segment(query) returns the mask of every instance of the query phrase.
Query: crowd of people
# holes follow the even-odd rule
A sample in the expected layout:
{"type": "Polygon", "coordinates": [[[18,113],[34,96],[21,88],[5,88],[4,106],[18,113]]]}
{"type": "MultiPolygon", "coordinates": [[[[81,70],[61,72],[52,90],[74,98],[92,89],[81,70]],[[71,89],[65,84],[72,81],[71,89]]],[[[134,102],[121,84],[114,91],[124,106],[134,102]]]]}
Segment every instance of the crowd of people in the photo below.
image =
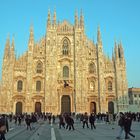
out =
{"type": "Polygon", "coordinates": [[[132,121],[140,121],[140,113],[124,113],[120,112],[117,114],[105,113],[101,113],[95,114],[94,112],[90,114],[89,115],[86,111],[84,114],[78,113],[80,114],[70,113],[64,113],[56,116],[51,113],[34,113],[30,114],[30,115],[26,113],[13,115],[12,113],[8,115],[3,114],[1,115],[0,116],[0,140],[6,140],[5,137],[5,132],[6,134],[9,130],[9,127],[8,122],[14,122],[15,125],[19,125],[20,126],[22,122],[25,122],[27,131],[28,130],[32,130],[36,128],[35,127],[34,123],[38,122],[39,118],[40,119],[44,121],[48,121],[49,124],[53,123],[53,124],[57,123],[55,122],[56,118],[57,118],[59,122],[59,129],[63,128],[64,129],[71,130],[75,130],[74,124],[75,120],[80,122],[82,125],[80,126],[84,129],[86,125],[86,128],[95,129],[96,129],[95,121],[103,121],[107,124],[114,124],[116,121],[120,128],[120,130],[118,133],[117,139],[121,139],[123,130],[125,133],[125,139],[129,139],[129,136],[135,137],[135,136],[131,131],[132,121]]]}

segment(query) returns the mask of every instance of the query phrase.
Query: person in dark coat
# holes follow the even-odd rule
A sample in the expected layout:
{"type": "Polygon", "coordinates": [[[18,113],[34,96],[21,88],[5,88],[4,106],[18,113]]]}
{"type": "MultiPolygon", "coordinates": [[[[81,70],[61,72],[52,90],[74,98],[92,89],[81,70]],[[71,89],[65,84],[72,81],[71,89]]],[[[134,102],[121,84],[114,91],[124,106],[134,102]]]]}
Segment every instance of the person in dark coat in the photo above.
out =
{"type": "Polygon", "coordinates": [[[91,128],[92,130],[94,126],[94,129],[96,129],[95,122],[95,114],[93,113],[92,112],[89,118],[89,122],[91,126],[91,128]]]}
{"type": "Polygon", "coordinates": [[[69,128],[70,131],[72,129],[75,130],[74,125],[74,121],[71,115],[68,115],[67,121],[69,128]]]}
{"type": "Polygon", "coordinates": [[[118,126],[120,126],[120,130],[118,136],[115,138],[120,139],[122,134],[124,130],[124,125],[125,121],[124,123],[125,116],[121,111],[118,115],[119,119],[118,120],[118,126]]]}
{"type": "Polygon", "coordinates": [[[129,139],[128,135],[133,136],[131,137],[135,137],[135,135],[130,132],[131,124],[131,119],[130,115],[126,114],[125,116],[124,123],[125,137],[125,139],[129,139]]]}
{"type": "Polygon", "coordinates": [[[9,131],[8,121],[6,116],[4,113],[1,117],[0,115],[0,131],[1,129],[0,133],[0,140],[6,140],[5,135],[5,133],[9,131]],[[2,130],[3,127],[5,129],[2,130]]]}
{"type": "Polygon", "coordinates": [[[31,131],[31,119],[30,115],[27,115],[25,119],[25,120],[27,127],[27,131],[28,129],[29,127],[31,131]]]}
{"type": "Polygon", "coordinates": [[[64,117],[61,115],[59,115],[59,128],[60,130],[62,125],[64,129],[65,128],[64,117]]]}
{"type": "Polygon", "coordinates": [[[85,127],[85,123],[88,129],[89,128],[88,123],[88,115],[86,111],[83,117],[83,129],[85,127]]]}

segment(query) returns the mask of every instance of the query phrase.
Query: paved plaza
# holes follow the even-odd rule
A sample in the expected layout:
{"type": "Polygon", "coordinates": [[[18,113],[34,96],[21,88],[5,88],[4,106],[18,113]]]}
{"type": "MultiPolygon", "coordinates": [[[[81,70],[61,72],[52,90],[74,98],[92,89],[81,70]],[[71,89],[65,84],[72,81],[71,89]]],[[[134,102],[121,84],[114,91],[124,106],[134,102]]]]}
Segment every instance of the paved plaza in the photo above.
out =
{"type": "MultiPolygon", "coordinates": [[[[55,124],[49,124],[48,122],[40,121],[33,126],[36,127],[32,130],[26,130],[26,126],[23,122],[21,126],[18,126],[13,123],[10,124],[10,130],[6,135],[6,140],[116,140],[116,137],[119,131],[119,127],[116,123],[114,124],[105,124],[105,122],[96,122],[96,129],[91,130],[90,128],[86,128],[86,126],[83,130],[82,125],[83,124],[78,121],[75,121],[74,128],[75,126],[75,130],[70,130],[70,131],[63,128],[59,129],[58,125],[58,121],[57,119],[55,124]]],[[[132,133],[133,133],[137,136],[134,138],[130,138],[130,140],[140,140],[140,122],[133,122],[132,129],[132,133]]],[[[124,138],[124,134],[123,132],[122,139],[123,140],[124,138]]]]}

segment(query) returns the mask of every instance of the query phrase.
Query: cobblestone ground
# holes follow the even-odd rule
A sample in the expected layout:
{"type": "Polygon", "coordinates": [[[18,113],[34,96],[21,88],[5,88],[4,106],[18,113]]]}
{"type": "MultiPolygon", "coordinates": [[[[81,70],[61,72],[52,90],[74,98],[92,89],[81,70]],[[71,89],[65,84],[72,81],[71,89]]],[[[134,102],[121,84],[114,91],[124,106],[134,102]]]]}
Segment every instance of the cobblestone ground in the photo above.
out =
{"type": "MultiPolygon", "coordinates": [[[[16,126],[12,123],[11,125],[10,123],[10,130],[6,135],[6,140],[116,140],[116,137],[119,132],[119,127],[116,123],[114,124],[106,124],[103,122],[96,122],[96,129],[91,130],[90,128],[86,128],[86,126],[83,130],[82,125],[80,122],[76,121],[74,125],[75,129],[76,130],[69,130],[71,131],[64,129],[59,129],[57,121],[55,124],[48,124],[48,122],[39,121],[36,125],[35,123],[34,126],[35,128],[31,130],[26,130],[26,127],[24,123],[23,122],[21,126],[16,126]]],[[[140,122],[133,122],[132,129],[132,134],[133,132],[136,136],[135,138],[131,138],[130,136],[130,140],[140,140],[140,122]]],[[[124,134],[123,132],[122,138],[121,140],[125,139],[124,138],[124,134]]]]}

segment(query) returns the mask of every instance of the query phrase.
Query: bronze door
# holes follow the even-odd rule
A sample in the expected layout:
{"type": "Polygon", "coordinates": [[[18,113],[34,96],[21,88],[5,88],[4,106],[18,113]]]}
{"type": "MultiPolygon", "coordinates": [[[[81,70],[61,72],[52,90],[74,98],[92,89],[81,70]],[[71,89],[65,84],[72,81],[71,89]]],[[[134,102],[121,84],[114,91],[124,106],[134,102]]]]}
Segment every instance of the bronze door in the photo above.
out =
{"type": "Polygon", "coordinates": [[[91,102],[90,105],[90,113],[94,112],[96,115],[96,103],[95,102],[91,102]]]}
{"type": "Polygon", "coordinates": [[[22,102],[17,102],[16,105],[16,114],[22,114],[22,102]]]}
{"type": "Polygon", "coordinates": [[[35,112],[40,114],[41,112],[41,103],[40,102],[36,102],[35,105],[35,112]]]}
{"type": "Polygon", "coordinates": [[[109,103],[108,101],[108,112],[112,114],[114,113],[114,104],[111,100],[109,103]]]}
{"type": "Polygon", "coordinates": [[[71,107],[70,96],[68,95],[63,95],[61,101],[61,113],[70,113],[71,111],[71,107]]]}

